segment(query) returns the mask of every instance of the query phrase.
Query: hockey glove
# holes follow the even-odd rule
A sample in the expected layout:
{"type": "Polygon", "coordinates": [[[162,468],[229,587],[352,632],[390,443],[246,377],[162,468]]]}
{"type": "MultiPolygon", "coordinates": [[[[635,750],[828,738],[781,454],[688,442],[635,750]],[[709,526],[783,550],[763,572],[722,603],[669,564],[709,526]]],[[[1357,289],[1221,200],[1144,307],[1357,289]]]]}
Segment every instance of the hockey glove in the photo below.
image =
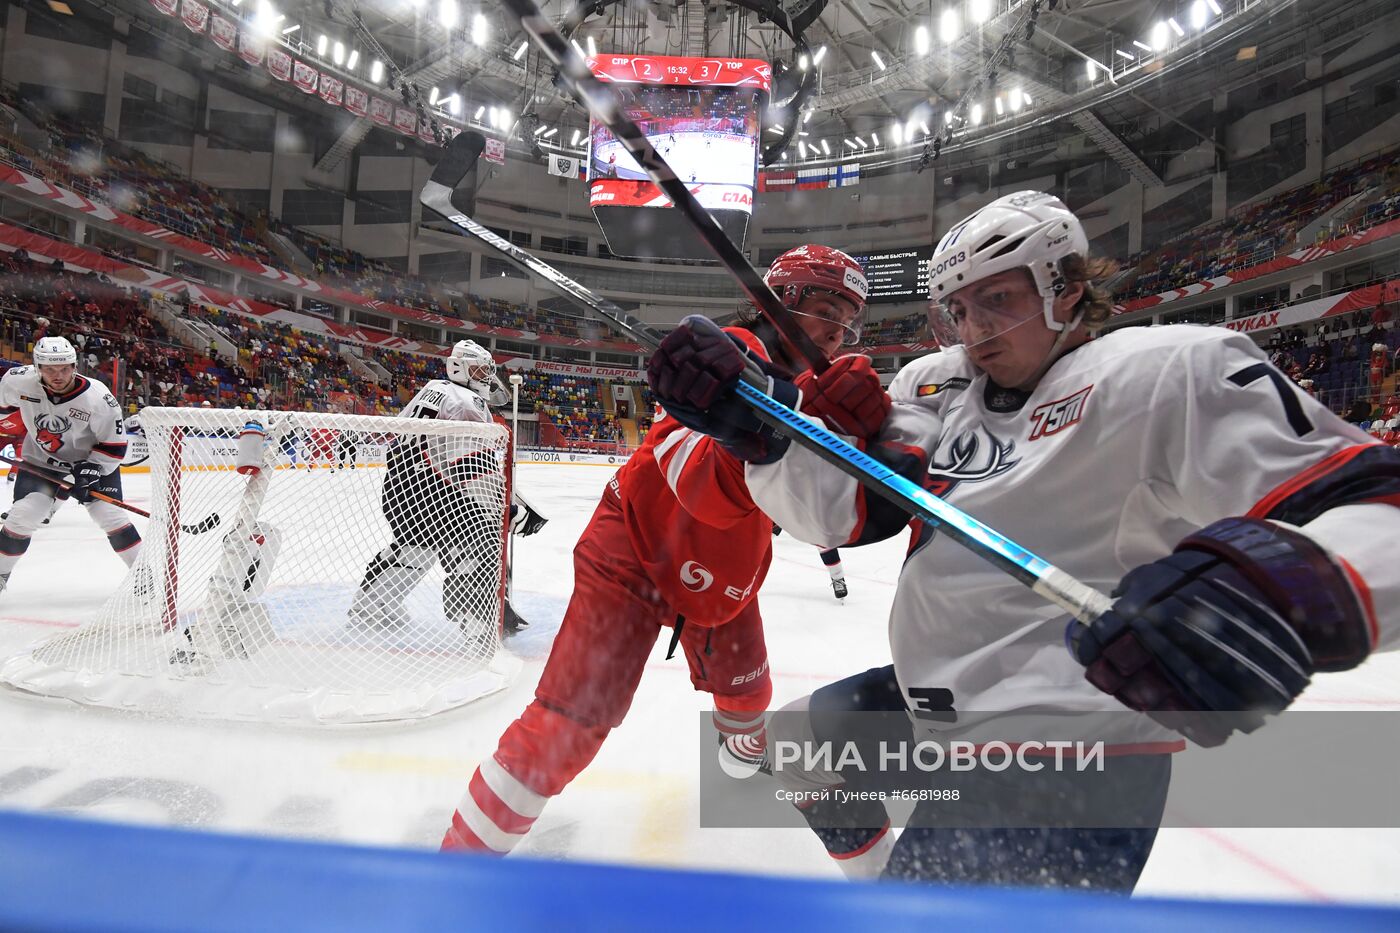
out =
{"type": "Polygon", "coordinates": [[[1248,517],[1217,521],[1183,540],[1172,555],[1129,572],[1114,591],[1114,606],[1089,627],[1073,621],[1065,636],[1089,683],[1204,746],[1220,745],[1235,731],[1249,733],[1263,724],[1265,716],[1281,712],[1305,689],[1313,672],[1352,668],[1368,655],[1375,638],[1364,609],[1345,571],[1314,541],[1288,527],[1248,517]]]}
{"type": "Polygon", "coordinates": [[[533,509],[529,504],[520,500],[510,505],[510,525],[512,533],[522,537],[533,535],[543,528],[548,519],[533,509]]]}
{"type": "Polygon", "coordinates": [[[782,404],[796,408],[801,394],[792,383],[778,376],[775,368],[748,352],[740,339],[728,334],[707,318],[695,314],[684,319],[664,340],[648,362],[648,383],[667,413],[687,427],[715,438],[724,448],[739,459],[757,463],[771,463],[783,456],[789,440],[762,423],[749,405],[742,401],[735,391],[748,357],[753,359],[768,378],[765,391],[782,404]]]}
{"type": "Polygon", "coordinates": [[[863,439],[875,437],[891,410],[891,401],[884,389],[869,357],[862,354],[850,354],[836,359],[827,370],[819,375],[809,370],[799,375],[794,381],[802,395],[802,410],[820,418],[831,428],[839,433],[863,439]]]}
{"type": "Polygon", "coordinates": [[[82,461],[72,468],[73,481],[71,493],[72,498],[81,503],[87,504],[92,501],[92,491],[102,480],[104,476],[97,465],[89,461],[82,461]]]}

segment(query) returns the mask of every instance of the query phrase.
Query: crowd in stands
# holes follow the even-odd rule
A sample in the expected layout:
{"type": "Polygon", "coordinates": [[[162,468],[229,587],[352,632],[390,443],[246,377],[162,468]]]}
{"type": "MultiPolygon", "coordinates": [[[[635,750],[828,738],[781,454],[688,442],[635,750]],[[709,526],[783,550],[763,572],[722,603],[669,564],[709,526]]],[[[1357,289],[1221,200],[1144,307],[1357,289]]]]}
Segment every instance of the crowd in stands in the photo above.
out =
{"type": "Polygon", "coordinates": [[[866,323],[862,328],[861,341],[863,346],[873,347],[922,341],[929,339],[926,312],[920,311],[908,315],[866,323]]]}
{"type": "MultiPolygon", "coordinates": [[[[1278,194],[1223,220],[1188,231],[1165,244],[1156,245],[1131,257],[1124,266],[1137,270],[1117,290],[1114,297],[1120,302],[1199,282],[1282,255],[1296,248],[1297,231],[1350,196],[1372,187],[1381,187],[1376,203],[1388,202],[1400,181],[1400,149],[1328,173],[1319,181],[1278,194]]],[[[1349,228],[1353,233],[1393,218],[1386,208],[1373,213],[1368,205],[1349,228]]]]}
{"type": "Polygon", "coordinates": [[[598,380],[555,374],[530,374],[526,378],[533,388],[535,412],[542,418],[547,418],[570,440],[615,444],[622,440],[616,422],[604,414],[598,380]]]}

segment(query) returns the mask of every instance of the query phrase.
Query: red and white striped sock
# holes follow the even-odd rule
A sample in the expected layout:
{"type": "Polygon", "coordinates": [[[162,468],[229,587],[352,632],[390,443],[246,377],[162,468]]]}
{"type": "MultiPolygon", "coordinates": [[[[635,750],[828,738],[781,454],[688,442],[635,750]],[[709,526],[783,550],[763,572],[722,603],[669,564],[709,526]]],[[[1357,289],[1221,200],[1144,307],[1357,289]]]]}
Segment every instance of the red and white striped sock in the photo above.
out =
{"type": "Polygon", "coordinates": [[[532,791],[508,772],[493,757],[485,760],[474,773],[467,790],[453,815],[451,828],[447,831],[441,846],[442,851],[467,850],[506,856],[523,839],[541,813],[549,798],[532,791]]]}

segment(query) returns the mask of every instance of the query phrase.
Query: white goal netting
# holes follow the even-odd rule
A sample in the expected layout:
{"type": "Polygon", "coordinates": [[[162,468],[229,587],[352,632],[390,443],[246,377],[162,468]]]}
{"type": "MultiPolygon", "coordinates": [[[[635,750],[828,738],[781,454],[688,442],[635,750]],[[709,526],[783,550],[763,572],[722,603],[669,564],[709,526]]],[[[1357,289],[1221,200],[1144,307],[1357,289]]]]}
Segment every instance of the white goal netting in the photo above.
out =
{"type": "Polygon", "coordinates": [[[91,622],[0,664],[0,681],[28,691],[98,705],[174,715],[267,721],[357,722],[421,717],[445,710],[505,687],[519,663],[500,647],[504,573],[502,560],[509,492],[508,431],[501,425],[322,413],[148,408],[140,416],[150,447],[152,513],[137,562],[91,622]]]}

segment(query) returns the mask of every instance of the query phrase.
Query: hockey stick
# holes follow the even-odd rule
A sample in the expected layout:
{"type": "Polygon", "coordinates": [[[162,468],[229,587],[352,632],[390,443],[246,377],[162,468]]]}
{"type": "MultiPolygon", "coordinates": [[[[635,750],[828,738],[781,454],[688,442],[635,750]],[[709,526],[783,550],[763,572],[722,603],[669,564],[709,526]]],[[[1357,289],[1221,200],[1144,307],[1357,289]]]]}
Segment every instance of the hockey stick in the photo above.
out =
{"type": "MultiPolygon", "coordinates": [[[[46,471],[19,460],[0,454],[0,461],[8,463],[13,467],[44,480],[58,487],[61,491],[70,492],[74,489],[73,485],[51,475],[46,471]]],[[[152,518],[149,512],[120,500],[95,491],[89,491],[89,495],[94,499],[110,504],[148,519],[152,518]]],[[[180,524],[181,531],[192,534],[200,534],[215,528],[221,521],[220,515],[216,512],[207,516],[199,522],[191,525],[180,524]]]]}
{"type": "MultiPolygon", "coordinates": [[[[1088,624],[1111,605],[1107,597],[907,479],[875,459],[771,398],[763,390],[768,381],[752,362],[737,390],[765,423],[857,480],[864,487],[908,512],[940,527],[951,539],[977,553],[1042,596],[1088,624]]],[[[659,334],[606,299],[596,295],[541,260],[504,239],[457,210],[450,202],[450,193],[485,147],[482,135],[470,131],[453,139],[420,196],[420,202],[463,231],[485,242],[527,270],[532,271],[642,345],[654,350],[661,341],[659,334]]]]}
{"type": "Polygon", "coordinates": [[[593,76],[581,55],[577,54],[532,0],[503,0],[550,60],[560,69],[561,77],[592,116],[608,129],[691,224],[760,312],[817,374],[823,372],[831,363],[807,335],[762,278],[656,150],[643,132],[623,111],[613,91],[593,76]]]}

